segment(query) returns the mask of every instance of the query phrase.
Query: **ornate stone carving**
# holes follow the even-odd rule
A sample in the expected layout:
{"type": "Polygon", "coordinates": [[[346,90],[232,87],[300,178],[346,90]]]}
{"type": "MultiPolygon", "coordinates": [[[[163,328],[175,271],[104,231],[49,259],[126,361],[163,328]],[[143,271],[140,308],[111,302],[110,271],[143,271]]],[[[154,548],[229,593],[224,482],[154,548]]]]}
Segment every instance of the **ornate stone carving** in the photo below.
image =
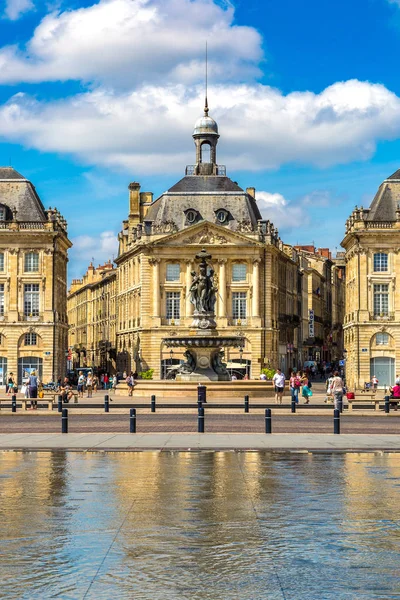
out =
{"type": "Polygon", "coordinates": [[[227,238],[215,232],[210,231],[207,227],[205,229],[183,240],[184,244],[224,244],[228,243],[227,238]]]}
{"type": "Polygon", "coordinates": [[[157,224],[153,225],[153,234],[155,234],[174,233],[178,231],[178,227],[176,223],[172,220],[167,220],[167,221],[157,224]]]}
{"type": "Polygon", "coordinates": [[[246,219],[242,219],[244,220],[239,221],[237,225],[236,231],[240,233],[250,233],[254,232],[254,228],[250,220],[246,219]]]}

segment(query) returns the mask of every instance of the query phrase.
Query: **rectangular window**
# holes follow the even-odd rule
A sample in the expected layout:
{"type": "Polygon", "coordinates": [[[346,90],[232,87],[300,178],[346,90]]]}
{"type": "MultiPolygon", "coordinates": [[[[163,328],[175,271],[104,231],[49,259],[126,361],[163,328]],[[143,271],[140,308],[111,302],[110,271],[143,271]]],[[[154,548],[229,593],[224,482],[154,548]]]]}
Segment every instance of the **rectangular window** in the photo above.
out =
{"type": "Polygon", "coordinates": [[[39,284],[24,284],[24,316],[30,317],[39,316],[39,284]]]}
{"type": "Polygon", "coordinates": [[[234,319],[246,319],[247,313],[247,292],[236,292],[232,294],[232,313],[234,319]]]}
{"type": "Polygon", "coordinates": [[[6,207],[4,206],[0,206],[0,221],[5,221],[6,219],[6,207]]]}
{"type": "Polygon", "coordinates": [[[166,297],[166,315],[167,319],[180,319],[180,292],[167,292],[166,297]]]}
{"type": "Polygon", "coordinates": [[[25,346],[33,346],[37,345],[37,334],[35,333],[26,333],[25,335],[24,342],[25,346]]]}
{"type": "Polygon", "coordinates": [[[247,272],[247,265],[245,264],[237,263],[232,265],[232,280],[233,282],[244,281],[246,280],[247,272]]]}
{"type": "Polygon", "coordinates": [[[374,256],[374,271],[377,272],[387,272],[388,270],[388,254],[384,253],[375,253],[374,256]]]}
{"type": "Polygon", "coordinates": [[[39,270],[39,254],[35,252],[31,252],[26,254],[25,255],[25,272],[38,272],[39,270]]]}
{"type": "Polygon", "coordinates": [[[389,312],[389,284],[374,284],[374,316],[387,316],[389,312]]]}
{"type": "Polygon", "coordinates": [[[0,271],[3,272],[4,270],[4,253],[0,253],[0,271]]]}
{"type": "Polygon", "coordinates": [[[178,263],[170,263],[166,265],[166,280],[169,281],[179,281],[180,279],[180,264],[178,263]]]}
{"type": "Polygon", "coordinates": [[[4,284],[0,284],[0,316],[4,316],[4,303],[5,305],[4,298],[4,284]]]}

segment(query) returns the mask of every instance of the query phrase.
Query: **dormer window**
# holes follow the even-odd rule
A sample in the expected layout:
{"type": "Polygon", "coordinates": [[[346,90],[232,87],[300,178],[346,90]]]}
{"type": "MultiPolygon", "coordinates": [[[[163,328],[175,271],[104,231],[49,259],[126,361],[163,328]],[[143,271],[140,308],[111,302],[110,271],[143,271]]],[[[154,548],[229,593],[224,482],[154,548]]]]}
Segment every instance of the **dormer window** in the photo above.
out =
{"type": "Polygon", "coordinates": [[[228,221],[229,213],[224,209],[220,209],[216,211],[216,219],[219,224],[224,224],[228,221]]]}
{"type": "Polygon", "coordinates": [[[199,214],[197,210],[193,209],[189,209],[185,211],[186,220],[187,224],[191,225],[195,223],[197,221],[199,214]]]}
{"type": "Polygon", "coordinates": [[[10,209],[6,206],[2,204],[0,204],[0,220],[1,222],[8,221],[12,220],[12,215],[10,209]]]}

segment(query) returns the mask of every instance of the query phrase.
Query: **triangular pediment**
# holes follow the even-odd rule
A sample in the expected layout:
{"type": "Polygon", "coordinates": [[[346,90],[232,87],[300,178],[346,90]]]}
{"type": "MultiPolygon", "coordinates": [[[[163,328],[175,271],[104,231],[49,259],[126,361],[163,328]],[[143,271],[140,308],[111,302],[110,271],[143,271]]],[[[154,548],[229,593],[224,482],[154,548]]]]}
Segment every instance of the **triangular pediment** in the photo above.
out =
{"type": "Polygon", "coordinates": [[[261,244],[258,240],[250,238],[243,234],[235,232],[224,227],[206,222],[200,222],[181,231],[166,236],[152,243],[155,245],[172,246],[192,245],[205,246],[235,246],[239,245],[246,246],[252,245],[256,246],[261,244]]]}

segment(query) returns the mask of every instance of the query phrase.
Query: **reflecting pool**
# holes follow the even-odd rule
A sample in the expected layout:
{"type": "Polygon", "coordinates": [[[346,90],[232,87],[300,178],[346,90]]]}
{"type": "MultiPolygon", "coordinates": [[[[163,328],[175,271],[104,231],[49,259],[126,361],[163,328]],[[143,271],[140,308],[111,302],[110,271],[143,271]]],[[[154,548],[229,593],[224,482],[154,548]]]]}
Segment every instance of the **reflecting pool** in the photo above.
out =
{"type": "Polygon", "coordinates": [[[43,453],[1,452],[0,460],[0,598],[38,599],[227,600],[251,600],[400,599],[400,454],[330,454],[239,452],[43,453]]]}

